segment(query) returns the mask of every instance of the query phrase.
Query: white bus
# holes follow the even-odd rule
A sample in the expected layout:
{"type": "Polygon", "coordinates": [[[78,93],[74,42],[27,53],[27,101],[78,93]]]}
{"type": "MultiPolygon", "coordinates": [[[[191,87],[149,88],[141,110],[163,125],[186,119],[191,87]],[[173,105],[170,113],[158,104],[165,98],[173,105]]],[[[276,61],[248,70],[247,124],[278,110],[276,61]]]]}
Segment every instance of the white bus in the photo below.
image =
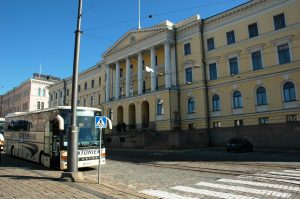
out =
{"type": "MultiPolygon", "coordinates": [[[[30,112],[20,112],[8,114],[5,119],[5,145],[4,150],[13,157],[18,157],[42,164],[47,167],[56,168],[63,170],[67,169],[67,157],[68,133],[70,130],[72,113],[70,106],[59,106],[59,107],[30,112]]],[[[101,116],[101,109],[83,107],[77,107],[77,124],[79,128],[78,145],[78,168],[97,166],[99,163],[99,129],[95,127],[95,116],[101,116]]]]}

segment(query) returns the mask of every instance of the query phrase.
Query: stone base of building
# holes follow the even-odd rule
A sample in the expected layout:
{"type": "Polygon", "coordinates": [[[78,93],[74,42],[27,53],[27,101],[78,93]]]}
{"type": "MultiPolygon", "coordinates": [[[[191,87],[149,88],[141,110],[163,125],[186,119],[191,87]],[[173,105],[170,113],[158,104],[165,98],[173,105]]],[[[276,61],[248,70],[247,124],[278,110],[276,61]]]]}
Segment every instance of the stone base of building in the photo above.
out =
{"type": "Polygon", "coordinates": [[[147,129],[120,133],[112,133],[104,135],[104,142],[107,147],[112,148],[131,148],[154,149],[177,149],[200,148],[209,146],[224,147],[229,139],[233,137],[246,137],[254,146],[254,148],[277,149],[291,149],[300,150],[300,122],[296,122],[294,123],[270,124],[259,126],[249,126],[211,129],[210,136],[206,129],[198,130],[199,129],[182,131],[147,131],[147,129]]]}

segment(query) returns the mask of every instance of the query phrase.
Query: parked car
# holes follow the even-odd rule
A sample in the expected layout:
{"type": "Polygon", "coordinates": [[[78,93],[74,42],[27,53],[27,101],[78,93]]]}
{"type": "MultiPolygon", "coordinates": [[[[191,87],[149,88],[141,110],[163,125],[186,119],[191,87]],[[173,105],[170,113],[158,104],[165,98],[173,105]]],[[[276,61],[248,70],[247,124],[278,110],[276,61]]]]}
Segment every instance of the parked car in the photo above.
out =
{"type": "Polygon", "coordinates": [[[245,138],[241,138],[235,137],[236,138],[232,138],[227,142],[226,146],[226,150],[229,152],[235,151],[238,152],[252,152],[253,150],[253,145],[250,141],[245,138]]]}

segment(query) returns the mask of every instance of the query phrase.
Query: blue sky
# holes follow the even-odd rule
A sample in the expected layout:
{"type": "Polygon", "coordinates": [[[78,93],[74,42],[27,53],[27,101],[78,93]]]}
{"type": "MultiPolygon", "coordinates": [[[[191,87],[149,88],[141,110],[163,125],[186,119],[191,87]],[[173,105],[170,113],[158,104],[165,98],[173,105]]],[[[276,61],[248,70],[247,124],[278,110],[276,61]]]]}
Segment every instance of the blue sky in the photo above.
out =
{"type": "MultiPolygon", "coordinates": [[[[17,86],[22,82],[31,77],[34,72],[38,73],[41,65],[42,73],[63,78],[68,77],[72,75],[74,47],[78,0],[0,0],[0,23],[1,27],[0,36],[0,67],[1,71],[0,86],[0,95],[17,86]]],[[[82,71],[94,65],[101,60],[101,54],[124,34],[129,30],[138,28],[138,0],[83,0],[83,7],[82,30],[84,33],[81,38],[80,58],[79,71],[82,71]]],[[[247,0],[163,0],[141,0],[141,24],[142,28],[152,26],[165,20],[169,20],[174,23],[178,22],[188,17],[200,14],[201,18],[206,18],[246,2],[247,0]],[[154,16],[152,18],[146,17],[150,15],[154,16]]]]}

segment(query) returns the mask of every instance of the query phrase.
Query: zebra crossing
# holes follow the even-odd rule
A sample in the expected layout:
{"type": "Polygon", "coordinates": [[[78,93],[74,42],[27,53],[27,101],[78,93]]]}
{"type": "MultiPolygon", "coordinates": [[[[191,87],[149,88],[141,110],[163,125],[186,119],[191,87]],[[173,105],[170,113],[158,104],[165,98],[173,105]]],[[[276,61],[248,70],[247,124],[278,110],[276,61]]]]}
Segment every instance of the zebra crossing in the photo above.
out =
{"type": "Polygon", "coordinates": [[[150,196],[159,198],[164,199],[188,199],[211,198],[238,199],[249,199],[272,198],[300,198],[300,169],[291,170],[273,171],[263,173],[257,173],[250,175],[242,175],[238,176],[234,179],[226,178],[222,178],[212,181],[207,182],[202,181],[195,184],[191,186],[182,186],[182,185],[171,187],[166,190],[144,189],[139,192],[150,196]]]}

